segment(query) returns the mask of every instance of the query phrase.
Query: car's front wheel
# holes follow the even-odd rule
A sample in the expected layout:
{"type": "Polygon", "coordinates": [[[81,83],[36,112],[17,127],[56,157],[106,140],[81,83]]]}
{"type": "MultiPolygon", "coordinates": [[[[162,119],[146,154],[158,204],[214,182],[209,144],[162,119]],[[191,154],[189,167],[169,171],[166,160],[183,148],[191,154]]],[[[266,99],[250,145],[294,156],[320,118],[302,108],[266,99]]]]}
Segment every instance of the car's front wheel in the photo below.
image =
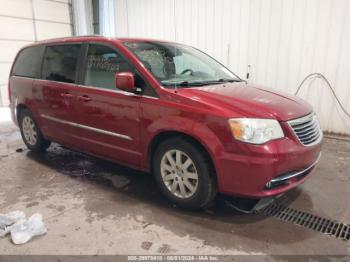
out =
{"type": "Polygon", "coordinates": [[[27,109],[25,109],[20,112],[19,119],[19,124],[22,137],[23,140],[27,147],[31,150],[37,152],[43,151],[47,149],[50,145],[50,142],[44,138],[41,132],[34,119],[32,113],[27,109]]]}
{"type": "Polygon", "coordinates": [[[172,138],[161,143],[158,147],[153,158],[153,169],[158,186],[162,192],[167,198],[181,207],[191,209],[196,209],[204,207],[215,197],[216,191],[216,184],[215,177],[208,158],[204,152],[194,144],[182,138],[172,138]]]}

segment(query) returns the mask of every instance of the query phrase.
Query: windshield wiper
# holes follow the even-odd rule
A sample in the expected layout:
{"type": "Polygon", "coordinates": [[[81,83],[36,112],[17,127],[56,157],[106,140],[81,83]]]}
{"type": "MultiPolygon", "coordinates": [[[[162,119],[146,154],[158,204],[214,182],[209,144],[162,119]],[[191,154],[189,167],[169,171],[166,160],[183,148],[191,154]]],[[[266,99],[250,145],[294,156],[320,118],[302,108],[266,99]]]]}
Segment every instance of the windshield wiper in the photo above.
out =
{"type": "Polygon", "coordinates": [[[161,82],[163,86],[175,86],[184,87],[197,86],[201,86],[206,84],[202,82],[190,82],[186,81],[174,82],[169,82],[163,81],[165,82],[161,82]]]}
{"type": "Polygon", "coordinates": [[[176,86],[174,85],[179,86],[187,86],[189,85],[188,81],[173,82],[161,81],[162,85],[165,86],[176,86]]]}
{"type": "Polygon", "coordinates": [[[226,83],[231,82],[241,82],[242,80],[235,79],[231,79],[221,78],[222,79],[214,80],[209,80],[197,82],[191,83],[188,84],[193,85],[197,85],[197,86],[201,85],[204,86],[202,85],[218,84],[226,83]]]}
{"type": "Polygon", "coordinates": [[[236,79],[223,78],[216,80],[198,81],[193,82],[185,81],[173,82],[169,82],[165,80],[161,82],[163,86],[173,86],[186,87],[197,86],[201,86],[213,84],[218,84],[230,82],[240,82],[243,80],[236,79]]]}
{"type": "Polygon", "coordinates": [[[221,78],[216,81],[218,82],[241,82],[244,80],[236,79],[222,78],[221,78]]]}
{"type": "Polygon", "coordinates": [[[226,79],[220,79],[218,80],[209,80],[194,82],[190,82],[189,85],[194,86],[201,86],[215,84],[220,84],[229,82],[233,82],[236,80],[226,79]]]}

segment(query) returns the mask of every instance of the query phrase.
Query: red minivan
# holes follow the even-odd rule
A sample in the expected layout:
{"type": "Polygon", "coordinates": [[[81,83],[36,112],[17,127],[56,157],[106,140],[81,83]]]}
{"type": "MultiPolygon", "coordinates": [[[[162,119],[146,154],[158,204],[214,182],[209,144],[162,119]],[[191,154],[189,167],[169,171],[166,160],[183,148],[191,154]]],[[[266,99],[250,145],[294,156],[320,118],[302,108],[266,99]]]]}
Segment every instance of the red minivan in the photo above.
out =
{"type": "Polygon", "coordinates": [[[175,43],[145,39],[118,39],[95,36],[84,36],[43,41],[27,46],[19,51],[12,68],[9,83],[10,104],[13,121],[18,124],[24,141],[29,149],[35,151],[46,150],[52,141],[70,148],[141,170],[152,172],[162,193],[170,200],[183,208],[200,208],[206,206],[218,192],[227,195],[255,199],[264,199],[279,195],[304,182],[320,157],[322,134],[317,118],[311,106],[299,98],[247,83],[211,57],[193,47],[175,43]]]}

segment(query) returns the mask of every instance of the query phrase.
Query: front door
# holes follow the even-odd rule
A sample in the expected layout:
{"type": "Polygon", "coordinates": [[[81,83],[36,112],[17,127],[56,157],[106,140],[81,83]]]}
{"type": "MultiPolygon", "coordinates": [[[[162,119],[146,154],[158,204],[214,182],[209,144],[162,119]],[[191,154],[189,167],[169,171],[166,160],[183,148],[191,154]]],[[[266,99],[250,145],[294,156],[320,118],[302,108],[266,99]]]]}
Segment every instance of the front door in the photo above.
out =
{"type": "Polygon", "coordinates": [[[84,147],[86,151],[131,166],[139,166],[140,157],[141,155],[139,147],[140,139],[140,127],[139,114],[140,96],[117,89],[115,85],[115,72],[130,72],[134,71],[133,67],[112,47],[100,44],[90,44],[87,48],[85,62],[85,68],[82,73],[82,84],[77,87],[77,94],[79,123],[82,127],[83,133],[84,147]]]}

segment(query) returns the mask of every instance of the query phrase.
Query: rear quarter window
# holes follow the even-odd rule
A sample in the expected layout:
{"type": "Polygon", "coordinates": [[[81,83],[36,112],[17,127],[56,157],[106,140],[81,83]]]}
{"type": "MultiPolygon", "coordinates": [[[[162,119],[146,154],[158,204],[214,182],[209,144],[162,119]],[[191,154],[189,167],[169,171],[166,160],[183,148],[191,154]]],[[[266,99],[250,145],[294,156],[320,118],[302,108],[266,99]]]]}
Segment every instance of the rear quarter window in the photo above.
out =
{"type": "Polygon", "coordinates": [[[35,46],[33,47],[29,47],[22,50],[19,54],[14,64],[14,66],[12,71],[12,75],[33,78],[40,78],[41,74],[41,67],[42,59],[44,51],[44,46],[35,46]]]}
{"type": "Polygon", "coordinates": [[[63,45],[59,45],[47,46],[44,59],[43,70],[43,78],[47,80],[70,83],[74,83],[76,79],[77,67],[78,59],[80,51],[80,44],[65,44],[63,45]]]}

